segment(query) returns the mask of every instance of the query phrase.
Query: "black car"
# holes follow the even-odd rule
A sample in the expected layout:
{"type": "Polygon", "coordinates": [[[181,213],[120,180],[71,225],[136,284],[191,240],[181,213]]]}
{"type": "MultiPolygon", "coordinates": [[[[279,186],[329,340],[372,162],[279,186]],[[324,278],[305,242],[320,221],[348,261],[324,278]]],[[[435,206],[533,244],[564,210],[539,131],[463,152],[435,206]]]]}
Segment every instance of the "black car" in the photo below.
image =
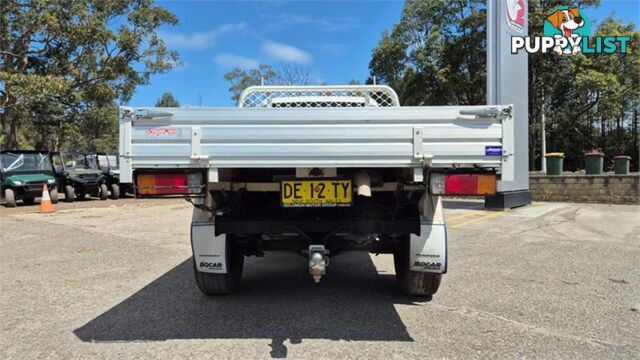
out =
{"type": "Polygon", "coordinates": [[[65,201],[71,202],[77,199],[84,199],[87,195],[100,198],[102,200],[108,199],[108,188],[106,184],[106,177],[102,171],[91,167],[85,155],[79,154],[62,154],[54,151],[51,155],[58,178],[58,186],[63,189],[65,196],[65,201]]]}
{"type": "Polygon", "coordinates": [[[17,200],[21,200],[26,204],[32,204],[36,198],[42,195],[44,185],[47,185],[52,203],[57,203],[58,197],[54,170],[48,152],[40,151],[10,150],[0,151],[0,198],[4,198],[6,207],[15,207],[17,200]]]}

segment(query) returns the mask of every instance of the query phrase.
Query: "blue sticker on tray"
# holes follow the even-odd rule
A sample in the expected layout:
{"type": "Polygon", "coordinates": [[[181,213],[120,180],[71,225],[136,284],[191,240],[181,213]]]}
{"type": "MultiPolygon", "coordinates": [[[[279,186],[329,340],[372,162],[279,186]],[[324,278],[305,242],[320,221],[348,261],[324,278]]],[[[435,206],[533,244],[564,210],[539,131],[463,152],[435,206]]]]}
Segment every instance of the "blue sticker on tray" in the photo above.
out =
{"type": "Polygon", "coordinates": [[[488,156],[501,156],[502,154],[502,147],[498,145],[495,145],[491,146],[485,146],[485,155],[488,156]]]}

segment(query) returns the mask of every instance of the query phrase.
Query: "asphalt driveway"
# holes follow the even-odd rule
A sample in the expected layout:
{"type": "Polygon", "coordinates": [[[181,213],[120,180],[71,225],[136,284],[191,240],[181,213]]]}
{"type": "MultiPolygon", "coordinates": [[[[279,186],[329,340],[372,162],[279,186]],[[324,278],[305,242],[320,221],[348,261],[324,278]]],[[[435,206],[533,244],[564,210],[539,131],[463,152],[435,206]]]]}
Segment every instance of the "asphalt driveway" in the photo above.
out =
{"type": "Polygon", "coordinates": [[[81,358],[174,358],[178,357],[223,358],[440,358],[498,357],[505,358],[640,358],[640,206],[544,203],[505,212],[484,211],[478,202],[447,200],[451,265],[439,291],[431,301],[403,296],[395,287],[392,256],[349,253],[335,258],[320,284],[315,284],[306,272],[306,258],[281,252],[247,260],[241,292],[230,296],[211,298],[199,294],[193,279],[188,236],[191,208],[185,201],[133,200],[120,201],[92,201],[58,205],[59,212],[47,215],[34,213],[36,206],[0,210],[0,358],[68,357],[81,358]]]}

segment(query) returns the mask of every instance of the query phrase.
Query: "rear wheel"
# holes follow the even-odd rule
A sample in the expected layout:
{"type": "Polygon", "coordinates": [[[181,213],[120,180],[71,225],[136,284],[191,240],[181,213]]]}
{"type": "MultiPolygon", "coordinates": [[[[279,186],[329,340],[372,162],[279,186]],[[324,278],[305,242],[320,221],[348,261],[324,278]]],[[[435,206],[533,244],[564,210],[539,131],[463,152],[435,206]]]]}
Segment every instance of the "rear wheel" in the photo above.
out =
{"type": "Polygon", "coordinates": [[[70,185],[66,185],[64,189],[65,201],[67,202],[71,202],[75,201],[76,197],[75,191],[74,187],[70,185]]]}
{"type": "Polygon", "coordinates": [[[111,199],[112,199],[116,200],[120,198],[120,189],[118,185],[119,184],[112,184],[111,187],[111,199]]]}
{"type": "Polygon", "coordinates": [[[57,204],[58,202],[58,193],[57,189],[53,189],[49,191],[49,193],[52,204],[57,204]]]}
{"type": "Polygon", "coordinates": [[[108,188],[106,184],[101,184],[99,188],[99,196],[100,200],[107,200],[108,196],[108,188]]]}
{"type": "Polygon", "coordinates": [[[408,295],[423,296],[429,296],[433,295],[437,292],[441,282],[442,275],[440,274],[411,271],[409,268],[410,248],[410,243],[409,239],[404,239],[394,253],[394,264],[396,272],[396,278],[402,292],[408,295]]]}
{"type": "Polygon", "coordinates": [[[227,235],[227,252],[226,256],[227,266],[227,274],[218,274],[206,273],[198,271],[194,257],[193,260],[195,279],[198,287],[204,294],[213,295],[229,294],[233,292],[239,287],[244,263],[244,255],[241,248],[227,235]]]}
{"type": "Polygon", "coordinates": [[[15,193],[13,189],[5,189],[4,193],[5,201],[5,206],[8,207],[16,207],[16,202],[15,193]]]}

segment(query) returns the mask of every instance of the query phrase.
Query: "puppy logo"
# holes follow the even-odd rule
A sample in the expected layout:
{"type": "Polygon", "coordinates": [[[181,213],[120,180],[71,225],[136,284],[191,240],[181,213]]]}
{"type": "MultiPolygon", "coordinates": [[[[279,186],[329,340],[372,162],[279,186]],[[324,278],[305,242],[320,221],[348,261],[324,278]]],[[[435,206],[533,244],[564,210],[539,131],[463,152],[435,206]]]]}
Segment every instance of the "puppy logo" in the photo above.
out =
{"type": "Polygon", "coordinates": [[[561,31],[563,36],[567,37],[571,37],[574,29],[575,30],[580,27],[584,26],[585,22],[580,15],[579,9],[574,7],[575,8],[569,8],[566,10],[558,10],[549,15],[546,20],[550,22],[553,26],[561,31]]]}
{"type": "MultiPolygon", "coordinates": [[[[545,16],[543,31],[543,36],[511,36],[511,53],[515,55],[522,50],[530,54],[541,53],[570,54],[577,55],[627,53],[631,40],[631,36],[625,35],[591,36],[591,29],[589,21],[577,6],[559,6],[548,12],[545,16]]],[[[526,18],[528,13],[526,9],[526,0],[506,0],[506,12],[509,28],[514,31],[526,28],[526,18]]]]}
{"type": "MultiPolygon", "coordinates": [[[[547,15],[544,27],[544,35],[558,39],[564,38],[574,40],[580,37],[589,36],[590,32],[589,25],[587,19],[583,17],[579,8],[575,7],[569,7],[565,6],[554,9],[547,15]]],[[[570,50],[566,50],[558,45],[552,49],[558,54],[570,52],[575,55],[581,51],[581,47],[576,42],[572,41],[569,46],[570,50]]]]}

